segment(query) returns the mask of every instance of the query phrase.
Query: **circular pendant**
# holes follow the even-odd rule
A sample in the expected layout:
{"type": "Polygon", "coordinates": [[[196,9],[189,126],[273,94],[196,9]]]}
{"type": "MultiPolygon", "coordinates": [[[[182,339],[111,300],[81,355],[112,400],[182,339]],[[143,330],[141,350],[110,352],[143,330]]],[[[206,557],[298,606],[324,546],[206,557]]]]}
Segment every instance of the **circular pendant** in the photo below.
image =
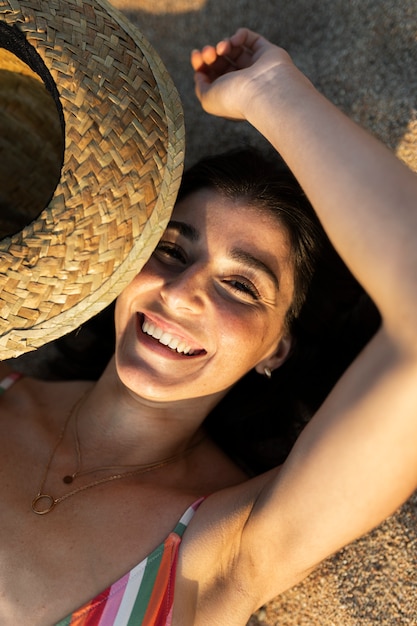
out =
{"type": "Polygon", "coordinates": [[[56,503],[55,499],[51,496],[47,494],[38,494],[33,500],[31,506],[33,512],[38,515],[43,515],[49,513],[54,508],[56,503]]]}
{"type": "Polygon", "coordinates": [[[67,475],[63,477],[63,482],[66,484],[71,484],[73,482],[74,478],[75,477],[71,475],[67,475]]]}

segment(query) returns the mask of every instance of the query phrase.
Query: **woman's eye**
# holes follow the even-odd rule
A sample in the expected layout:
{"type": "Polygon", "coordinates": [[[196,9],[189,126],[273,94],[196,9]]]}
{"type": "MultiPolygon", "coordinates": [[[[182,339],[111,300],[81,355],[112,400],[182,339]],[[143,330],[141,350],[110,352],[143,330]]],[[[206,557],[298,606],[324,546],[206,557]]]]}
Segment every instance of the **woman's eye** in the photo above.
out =
{"type": "Polygon", "coordinates": [[[157,246],[153,254],[161,261],[170,262],[178,262],[182,264],[186,262],[186,256],[182,248],[175,244],[167,242],[160,242],[157,246]]]}
{"type": "Polygon", "coordinates": [[[225,280],[224,281],[230,288],[240,296],[248,297],[254,300],[259,300],[260,294],[252,282],[246,279],[240,277],[238,278],[233,278],[225,280]]]}

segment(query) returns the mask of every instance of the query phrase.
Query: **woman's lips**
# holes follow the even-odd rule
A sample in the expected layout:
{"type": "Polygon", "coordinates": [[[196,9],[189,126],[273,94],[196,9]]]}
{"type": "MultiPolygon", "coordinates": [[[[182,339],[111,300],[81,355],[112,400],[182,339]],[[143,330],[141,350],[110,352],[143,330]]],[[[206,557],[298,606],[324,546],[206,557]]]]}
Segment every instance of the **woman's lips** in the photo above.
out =
{"type": "Polygon", "coordinates": [[[174,352],[191,357],[205,353],[204,349],[192,345],[189,340],[163,328],[155,321],[142,314],[140,317],[140,325],[143,333],[151,337],[174,352]]]}

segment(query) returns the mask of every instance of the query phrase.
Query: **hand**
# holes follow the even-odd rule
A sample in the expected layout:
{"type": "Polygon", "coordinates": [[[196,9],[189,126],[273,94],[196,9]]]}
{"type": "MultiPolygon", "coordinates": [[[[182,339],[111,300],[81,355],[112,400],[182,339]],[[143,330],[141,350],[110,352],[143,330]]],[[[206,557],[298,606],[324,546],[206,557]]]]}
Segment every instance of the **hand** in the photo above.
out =
{"type": "Polygon", "coordinates": [[[204,110],[214,115],[240,120],[247,119],[246,108],[251,102],[254,92],[267,88],[268,81],[276,80],[276,69],[282,66],[293,66],[292,62],[288,54],[282,49],[274,45],[258,34],[246,28],[240,28],[229,38],[219,42],[216,46],[207,45],[200,50],[194,50],[191,54],[191,63],[195,73],[194,77],[196,94],[204,110]]]}

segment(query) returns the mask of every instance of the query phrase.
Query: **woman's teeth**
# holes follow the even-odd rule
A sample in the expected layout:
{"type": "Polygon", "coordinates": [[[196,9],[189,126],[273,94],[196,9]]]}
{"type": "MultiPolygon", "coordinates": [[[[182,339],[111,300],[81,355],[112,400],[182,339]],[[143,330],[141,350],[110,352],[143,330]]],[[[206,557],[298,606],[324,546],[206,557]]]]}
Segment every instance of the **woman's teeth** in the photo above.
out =
{"type": "Polygon", "coordinates": [[[146,320],[143,321],[142,328],[143,332],[159,341],[162,344],[179,353],[189,355],[195,354],[191,347],[184,341],[176,337],[156,326],[152,323],[146,320]]]}

